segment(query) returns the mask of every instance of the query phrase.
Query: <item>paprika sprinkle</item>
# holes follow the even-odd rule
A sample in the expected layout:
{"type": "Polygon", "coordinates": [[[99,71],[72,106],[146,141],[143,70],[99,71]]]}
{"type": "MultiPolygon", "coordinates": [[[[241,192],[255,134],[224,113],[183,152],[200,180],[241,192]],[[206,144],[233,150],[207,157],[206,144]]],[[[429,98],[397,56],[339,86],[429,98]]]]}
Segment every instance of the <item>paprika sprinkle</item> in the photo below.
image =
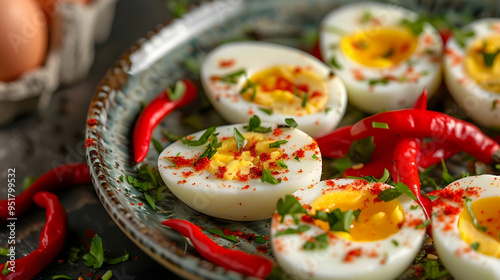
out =
{"type": "Polygon", "coordinates": [[[143,109],[136,122],[133,133],[134,158],[136,162],[140,162],[144,160],[148,152],[153,130],[161,121],[165,117],[171,112],[192,102],[196,98],[197,90],[194,84],[188,80],[182,80],[177,82],[174,92],[175,94],[166,90],[160,93],[143,109]],[[185,89],[182,92],[181,89],[185,89]]]}

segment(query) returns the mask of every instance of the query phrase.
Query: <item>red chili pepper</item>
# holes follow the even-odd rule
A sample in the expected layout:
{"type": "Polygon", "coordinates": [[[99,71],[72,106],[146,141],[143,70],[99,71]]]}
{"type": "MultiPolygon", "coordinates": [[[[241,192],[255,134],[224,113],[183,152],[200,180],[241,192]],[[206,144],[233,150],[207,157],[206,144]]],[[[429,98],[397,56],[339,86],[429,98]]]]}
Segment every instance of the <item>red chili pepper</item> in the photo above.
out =
{"type": "MultiPolygon", "coordinates": [[[[25,257],[15,260],[15,265],[14,272],[10,272],[6,275],[0,275],[6,280],[19,280],[32,279],[41,271],[48,266],[61,250],[64,244],[67,232],[68,220],[66,212],[64,208],[59,201],[56,195],[48,192],[38,192],[32,198],[39,207],[46,209],[46,222],[40,236],[38,249],[37,249],[25,257]]],[[[0,271],[3,271],[6,264],[0,265],[0,271]]],[[[7,262],[7,268],[12,266],[10,262],[7,262]]]]}
{"type": "Polygon", "coordinates": [[[421,145],[421,140],[413,137],[403,137],[399,139],[394,152],[393,161],[394,163],[391,175],[395,183],[401,182],[407,185],[415,196],[418,202],[422,207],[427,218],[429,219],[432,212],[432,205],[430,200],[426,197],[421,195],[420,190],[420,182],[418,170],[417,157],[419,153],[421,145]]]}
{"type": "Polygon", "coordinates": [[[196,98],[197,90],[194,84],[188,80],[182,80],[185,86],[185,91],[182,96],[175,100],[171,101],[166,91],[159,93],[143,110],[139,116],[134,128],[133,135],[134,157],[136,162],[141,162],[146,156],[148,152],[153,130],[161,121],[165,117],[171,112],[192,102],[196,98]]]}
{"type": "Polygon", "coordinates": [[[274,264],[271,260],[261,256],[249,254],[238,250],[230,250],[218,245],[202,232],[199,227],[185,220],[172,219],[161,222],[162,224],[175,230],[184,236],[190,239],[195,248],[203,257],[221,267],[241,273],[245,275],[260,278],[264,278],[269,275],[272,271],[274,264]]]}
{"type": "Polygon", "coordinates": [[[327,135],[315,139],[320,149],[321,153],[323,157],[334,158],[342,158],[346,156],[354,140],[351,135],[351,131],[352,125],[348,125],[337,129],[327,135]]]}
{"type": "Polygon", "coordinates": [[[461,151],[460,149],[449,143],[445,142],[432,141],[423,144],[420,153],[418,157],[418,166],[424,169],[436,164],[440,163],[442,159],[446,160],[461,151]]]}
{"type": "Polygon", "coordinates": [[[394,111],[384,112],[365,118],[354,125],[351,130],[352,137],[357,140],[371,136],[384,135],[401,135],[420,138],[423,137],[431,137],[437,139],[446,141],[451,144],[473,156],[485,163],[490,163],[494,155],[500,148],[499,144],[482,132],[479,128],[472,124],[462,120],[457,119],[443,113],[416,109],[405,109],[394,111]],[[374,127],[373,123],[386,123],[389,129],[374,127]]]}
{"type": "Polygon", "coordinates": [[[72,185],[91,183],[91,178],[86,163],[78,163],[76,164],[62,165],[51,170],[44,174],[39,178],[26,190],[14,199],[13,197],[9,199],[0,200],[0,217],[3,222],[7,222],[7,218],[12,218],[20,216],[26,212],[31,206],[33,202],[33,196],[40,191],[51,191],[63,188],[72,185]],[[13,207],[16,211],[10,211],[9,206],[13,207]]]}

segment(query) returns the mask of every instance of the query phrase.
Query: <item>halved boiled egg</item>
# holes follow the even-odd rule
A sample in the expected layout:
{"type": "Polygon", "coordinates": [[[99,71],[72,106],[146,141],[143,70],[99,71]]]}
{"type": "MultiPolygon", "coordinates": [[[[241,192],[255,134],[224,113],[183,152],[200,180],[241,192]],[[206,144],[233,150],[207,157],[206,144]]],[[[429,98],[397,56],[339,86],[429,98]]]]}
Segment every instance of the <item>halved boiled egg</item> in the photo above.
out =
{"type": "Polygon", "coordinates": [[[435,194],[439,197],[435,202],[434,213],[432,220],[432,229],[435,247],[441,261],[451,274],[457,279],[500,279],[500,177],[491,175],[482,175],[478,176],[467,177],[454,182],[435,194]]]}
{"type": "Polygon", "coordinates": [[[444,62],[445,80],[447,86],[451,94],[455,100],[475,122],[484,126],[500,128],[500,24],[500,19],[488,18],[478,20],[465,27],[458,38],[455,36],[449,39],[446,45],[444,62]]]}
{"type": "Polygon", "coordinates": [[[322,169],[322,159],[317,143],[309,136],[300,130],[287,127],[279,127],[275,124],[260,124],[252,121],[250,125],[231,125],[211,128],[188,136],[170,145],[160,154],[158,164],[161,176],[167,186],[179,199],[192,208],[205,214],[222,219],[248,221],[269,218],[275,210],[276,201],[300,188],[304,188],[320,181],[322,169]]]}
{"type": "Polygon", "coordinates": [[[411,264],[421,246],[425,232],[423,211],[412,199],[405,195],[401,195],[396,199],[385,201],[379,200],[379,194],[392,186],[381,183],[370,183],[363,180],[341,179],[323,181],[311,187],[303,188],[279,203],[277,213],[273,214],[271,230],[273,252],[280,266],[295,279],[395,279],[411,264]]]}
{"type": "Polygon", "coordinates": [[[330,64],[335,73],[340,77],[347,89],[349,102],[364,111],[371,113],[410,107],[417,99],[426,87],[430,96],[437,90],[441,80],[441,69],[442,41],[440,36],[436,29],[419,18],[417,14],[402,7],[389,4],[366,2],[345,5],[331,12],[322,22],[320,28],[320,49],[325,62],[330,64]]]}
{"type": "Polygon", "coordinates": [[[332,131],[340,121],[344,114],[347,102],[347,96],[345,88],[339,78],[335,77],[328,67],[320,61],[305,52],[290,47],[264,42],[236,42],[222,45],[212,51],[202,63],[201,72],[201,79],[208,98],[219,114],[231,123],[245,123],[254,115],[259,116],[265,122],[278,122],[286,118],[294,118],[298,124],[298,128],[302,130],[313,137],[317,137],[325,135],[332,131]]]}

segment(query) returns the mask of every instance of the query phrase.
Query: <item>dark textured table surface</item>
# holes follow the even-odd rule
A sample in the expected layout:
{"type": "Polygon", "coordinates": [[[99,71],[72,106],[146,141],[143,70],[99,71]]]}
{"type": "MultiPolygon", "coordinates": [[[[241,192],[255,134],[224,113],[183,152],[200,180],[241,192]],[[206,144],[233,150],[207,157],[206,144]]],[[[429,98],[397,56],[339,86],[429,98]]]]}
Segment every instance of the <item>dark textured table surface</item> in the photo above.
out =
{"type": "MultiPolygon", "coordinates": [[[[106,42],[96,47],[95,60],[88,76],[83,80],[57,90],[54,94],[48,107],[34,113],[17,118],[13,123],[0,128],[0,181],[4,182],[0,190],[0,200],[7,197],[7,173],[9,168],[15,168],[17,195],[22,191],[22,182],[25,177],[32,176],[36,177],[58,165],[85,161],[84,140],[84,132],[87,110],[95,89],[105,72],[120,55],[133,43],[158,25],[167,21],[172,17],[167,7],[167,0],[150,0],[146,1],[128,0],[119,0],[116,5],[116,12],[110,36],[106,42]]],[[[57,193],[68,213],[69,219],[69,231],[65,246],[61,253],[48,267],[34,279],[50,279],[55,275],[62,274],[77,279],[81,276],[85,279],[97,279],[108,270],[112,270],[115,279],[180,279],[172,273],[158,264],[144,253],[131,241],[124,234],[115,224],[101,204],[96,195],[93,186],[89,184],[75,187],[57,193]],[[115,265],[105,265],[97,270],[85,266],[83,260],[73,263],[68,263],[68,251],[70,247],[89,246],[92,232],[102,237],[104,249],[111,258],[123,255],[125,251],[130,254],[130,261],[115,265]]],[[[38,247],[38,238],[45,222],[44,211],[34,206],[31,211],[17,220],[16,227],[16,258],[22,257],[38,247]]],[[[7,247],[9,231],[5,225],[0,225],[0,247],[7,247]]],[[[8,259],[0,255],[0,264],[8,259]]]]}

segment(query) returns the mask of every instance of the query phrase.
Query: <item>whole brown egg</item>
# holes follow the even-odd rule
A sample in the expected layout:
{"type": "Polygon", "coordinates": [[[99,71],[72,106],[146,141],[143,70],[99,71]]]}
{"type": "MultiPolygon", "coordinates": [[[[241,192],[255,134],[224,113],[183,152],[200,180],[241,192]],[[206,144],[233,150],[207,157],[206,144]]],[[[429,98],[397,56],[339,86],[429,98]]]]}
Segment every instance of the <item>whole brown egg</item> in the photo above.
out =
{"type": "Polygon", "coordinates": [[[36,68],[43,64],[46,54],[48,46],[48,28],[45,15],[36,0],[0,0],[0,81],[6,82],[14,80],[24,73],[28,71],[36,68]]]}

